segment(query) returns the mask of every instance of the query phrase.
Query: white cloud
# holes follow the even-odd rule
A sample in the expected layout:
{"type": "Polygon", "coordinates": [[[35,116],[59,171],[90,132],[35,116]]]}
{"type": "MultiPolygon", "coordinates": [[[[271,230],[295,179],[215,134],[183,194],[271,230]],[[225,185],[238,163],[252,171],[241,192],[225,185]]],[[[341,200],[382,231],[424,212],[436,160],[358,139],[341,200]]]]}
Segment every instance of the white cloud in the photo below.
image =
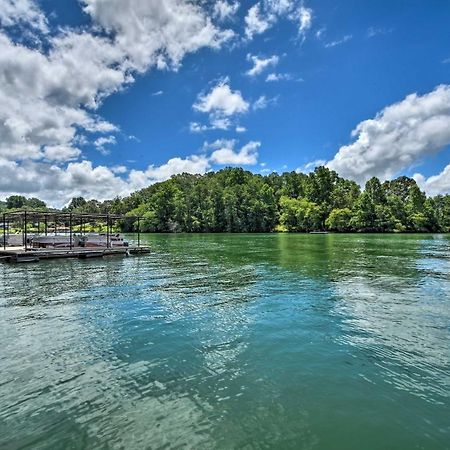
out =
{"type": "MultiPolygon", "coordinates": [[[[2,170],[10,170],[7,177],[2,177],[1,193],[27,192],[53,199],[73,195],[95,196],[100,199],[129,192],[134,186],[131,180],[126,181],[115,175],[123,171],[100,166],[94,167],[90,161],[73,162],[82,155],[78,147],[91,141],[90,133],[112,133],[118,131],[118,127],[102,119],[95,113],[105,98],[134,82],[134,74],[144,72],[152,67],[177,69],[185,55],[204,47],[218,49],[235,34],[230,30],[223,30],[214,25],[205,7],[187,0],[148,0],[142,3],[131,0],[80,0],[83,9],[92,18],[92,24],[81,28],[54,29],[48,34],[48,23],[43,13],[32,0],[0,0],[0,22],[3,28],[0,32],[0,165],[2,170]],[[17,36],[14,26],[31,28],[42,44],[32,48],[16,43],[11,36],[17,36]]],[[[101,149],[106,143],[113,144],[113,136],[99,138],[94,144],[101,149]]]]}
{"type": "Polygon", "coordinates": [[[325,48],[332,48],[336,46],[340,45],[352,39],[353,36],[351,35],[345,35],[344,37],[338,40],[332,41],[325,44],[325,48]]]}
{"type": "Polygon", "coordinates": [[[324,35],[326,31],[326,27],[321,27],[320,29],[315,32],[315,35],[317,39],[321,40],[324,35]]]}
{"type": "Polygon", "coordinates": [[[253,106],[253,110],[265,109],[266,108],[270,105],[276,104],[277,100],[278,102],[278,97],[270,98],[268,98],[264,95],[262,95],[254,102],[253,106]]]}
{"type": "Polygon", "coordinates": [[[237,1],[230,2],[226,0],[217,0],[214,5],[213,12],[213,16],[219,20],[224,21],[234,16],[240,7],[240,3],[237,1]]]}
{"type": "MultiPolygon", "coordinates": [[[[178,67],[184,55],[205,46],[216,48],[224,42],[230,34],[215,28],[203,9],[186,1],[176,0],[137,2],[130,0],[113,0],[106,3],[101,0],[85,0],[83,4],[86,12],[91,15],[95,22],[111,33],[111,37],[101,36],[98,28],[94,31],[65,29],[47,40],[48,52],[16,44],[5,34],[0,31],[0,129],[0,155],[14,160],[26,158],[40,159],[45,157],[46,146],[70,146],[81,139],[80,132],[109,132],[115,130],[114,126],[94,116],[92,112],[99,107],[103,99],[134,81],[132,71],[145,71],[150,65],[178,67]]],[[[31,1],[6,2],[2,0],[2,21],[15,19],[35,21],[40,12],[31,1]]]]}
{"type": "Polygon", "coordinates": [[[64,162],[73,160],[78,158],[81,154],[81,150],[72,146],[56,145],[52,146],[46,146],[43,155],[45,160],[52,161],[62,161],[64,162]]]}
{"type": "Polygon", "coordinates": [[[245,127],[243,126],[236,126],[235,132],[236,131],[238,133],[243,133],[247,131],[245,127]]]}
{"type": "Polygon", "coordinates": [[[267,58],[260,58],[254,55],[248,54],[247,56],[247,60],[253,62],[253,67],[245,73],[249,76],[255,76],[263,72],[267,68],[271,66],[276,66],[279,61],[279,57],[275,55],[267,58]]]}
{"type": "Polygon", "coordinates": [[[130,173],[130,181],[133,186],[145,187],[156,182],[160,182],[168,179],[173,175],[182,173],[201,174],[205,173],[210,167],[209,159],[204,156],[191,155],[185,158],[176,157],[171,159],[166,163],[160,166],[151,165],[144,171],[140,171],[132,170],[130,173]]]}
{"type": "Polygon", "coordinates": [[[228,77],[219,81],[209,92],[205,93],[199,94],[197,101],[193,106],[194,110],[209,114],[209,118],[211,126],[207,127],[196,122],[191,123],[190,127],[191,131],[196,132],[204,131],[208,129],[220,129],[224,130],[229,129],[232,124],[232,117],[245,113],[249,110],[249,104],[242,96],[241,92],[238,90],[233,91],[230,87],[228,77]]]}
{"type": "Polygon", "coordinates": [[[391,28],[387,29],[385,28],[369,27],[367,31],[367,36],[368,38],[372,38],[378,35],[385,35],[393,32],[393,29],[391,28]]]}
{"type": "Polygon", "coordinates": [[[261,142],[251,141],[242,147],[239,151],[235,151],[234,148],[236,143],[234,140],[228,141],[220,140],[212,144],[217,148],[211,155],[210,160],[212,163],[220,165],[253,165],[257,164],[258,156],[258,150],[261,144],[261,142]]]}
{"type": "Polygon", "coordinates": [[[209,93],[199,95],[197,103],[195,103],[193,107],[200,112],[216,114],[215,113],[227,116],[231,116],[235,114],[244,113],[248,111],[249,105],[243,98],[240,91],[232,91],[229,85],[229,79],[226,78],[218,82],[218,84],[211,89],[209,93]]]}
{"type": "Polygon", "coordinates": [[[150,95],[155,96],[159,96],[163,95],[164,92],[161,90],[154,92],[150,95]]]}
{"type": "Polygon", "coordinates": [[[106,30],[115,33],[115,46],[127,55],[129,63],[134,70],[144,71],[150,66],[155,65],[161,68],[171,66],[175,68],[179,66],[185,54],[194,52],[203,47],[219,48],[222,44],[231,38],[234,34],[231,30],[221,30],[216,27],[201,6],[186,0],[149,0],[145,1],[125,0],[83,0],[85,12],[106,30]]]}
{"type": "Polygon", "coordinates": [[[127,194],[131,191],[132,186],[120,178],[114,175],[113,171],[103,166],[93,167],[92,162],[86,161],[69,163],[66,168],[54,165],[27,160],[20,163],[0,158],[0,173],[8,173],[8,177],[0,177],[0,197],[5,197],[13,193],[39,197],[53,206],[60,207],[73,197],[80,196],[102,200],[113,198],[119,194],[127,194]]]}
{"type": "Polygon", "coordinates": [[[303,0],[261,0],[249,9],[245,18],[246,26],[245,31],[247,39],[252,39],[255,35],[262,34],[270,28],[281,18],[286,18],[299,24],[299,35],[304,39],[312,24],[313,13],[312,9],[305,7],[303,0]]]}
{"type": "MultiPolygon", "coordinates": [[[[291,74],[287,73],[270,73],[266,78],[266,82],[272,82],[285,81],[289,81],[293,80],[293,76],[291,74]]],[[[303,80],[299,79],[295,81],[301,81],[303,80]]]]}
{"type": "Polygon", "coordinates": [[[202,125],[201,123],[197,122],[190,122],[189,126],[190,132],[195,133],[200,133],[206,131],[210,129],[211,128],[206,125],[202,125]]]}
{"type": "Polygon", "coordinates": [[[114,166],[109,169],[115,174],[123,174],[127,172],[128,172],[128,170],[126,166],[122,165],[117,165],[119,166],[114,166]]]}
{"type": "Polygon", "coordinates": [[[450,165],[449,163],[439,174],[425,178],[422,174],[418,173],[414,174],[413,178],[414,178],[422,190],[423,189],[428,195],[433,196],[443,194],[450,194],[450,165]]]}
{"type": "Polygon", "coordinates": [[[105,155],[109,154],[109,150],[105,147],[108,145],[116,145],[117,141],[114,135],[111,135],[106,137],[104,136],[100,137],[95,140],[94,145],[98,151],[104,155],[105,155]]]}
{"type": "MultiPolygon", "coordinates": [[[[18,162],[5,159],[0,157],[0,173],[8,173],[7,177],[0,177],[0,198],[4,198],[12,194],[20,194],[39,197],[53,207],[61,207],[73,197],[81,196],[101,200],[111,199],[117,196],[123,196],[154,183],[164,181],[174,175],[182,173],[203,174],[212,169],[214,165],[253,165],[257,163],[260,142],[251,141],[237,150],[235,140],[226,140],[222,139],[209,144],[205,143],[199,155],[191,155],[184,157],[173,157],[160,166],[152,165],[143,170],[129,170],[125,165],[119,165],[111,167],[101,166],[94,167],[91,161],[70,162],[64,167],[46,162],[41,162],[26,160],[18,162]]],[[[63,148],[55,149],[53,159],[57,161],[57,152],[64,152],[63,148]]],[[[68,153],[73,149],[69,148],[68,153]]]]}
{"type": "Polygon", "coordinates": [[[305,36],[307,31],[311,28],[312,22],[312,10],[308,8],[307,8],[302,5],[299,10],[299,19],[300,23],[299,30],[300,35],[304,37],[305,36]]]}
{"type": "MultiPolygon", "coordinates": [[[[357,140],[351,144],[341,147],[333,159],[327,165],[338,172],[341,176],[350,178],[362,184],[374,175],[382,180],[395,177],[400,171],[418,164],[423,158],[437,153],[450,144],[450,85],[441,85],[431,92],[421,96],[417,94],[408,95],[404,100],[384,108],[374,119],[366,120],[357,125],[352,134],[357,140]]],[[[429,190],[436,189],[432,186],[442,186],[448,175],[447,168],[442,174],[421,180],[429,190]]]]}
{"type": "Polygon", "coordinates": [[[315,168],[320,166],[324,166],[327,162],[326,160],[318,159],[313,161],[312,161],[301,166],[296,169],[295,172],[300,173],[309,173],[315,170],[315,168]]]}
{"type": "Polygon", "coordinates": [[[33,0],[0,0],[0,25],[4,27],[9,27],[17,25],[28,26],[44,33],[48,33],[48,26],[46,17],[33,0]]]}
{"type": "Polygon", "coordinates": [[[447,59],[442,60],[442,64],[450,64],[450,58],[445,58],[447,59]]]}
{"type": "Polygon", "coordinates": [[[261,14],[261,8],[259,2],[249,9],[245,19],[246,26],[245,31],[246,35],[248,39],[252,39],[255,35],[264,33],[268,29],[269,29],[274,19],[272,15],[265,17],[261,14]]]}

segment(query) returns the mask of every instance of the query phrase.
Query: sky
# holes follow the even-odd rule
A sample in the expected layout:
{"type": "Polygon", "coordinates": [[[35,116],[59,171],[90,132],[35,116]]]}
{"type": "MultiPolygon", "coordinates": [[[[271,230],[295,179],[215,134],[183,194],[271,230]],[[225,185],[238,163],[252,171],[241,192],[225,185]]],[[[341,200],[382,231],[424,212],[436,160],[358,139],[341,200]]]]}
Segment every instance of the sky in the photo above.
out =
{"type": "Polygon", "coordinates": [[[57,207],[67,204],[74,195],[102,200],[123,196],[178,173],[203,173],[229,166],[239,166],[256,173],[312,170],[322,164],[363,185],[373,175],[383,180],[402,175],[412,176],[429,195],[450,193],[450,3],[446,0],[216,0],[0,0],[0,200],[14,194],[38,197],[57,207]]]}

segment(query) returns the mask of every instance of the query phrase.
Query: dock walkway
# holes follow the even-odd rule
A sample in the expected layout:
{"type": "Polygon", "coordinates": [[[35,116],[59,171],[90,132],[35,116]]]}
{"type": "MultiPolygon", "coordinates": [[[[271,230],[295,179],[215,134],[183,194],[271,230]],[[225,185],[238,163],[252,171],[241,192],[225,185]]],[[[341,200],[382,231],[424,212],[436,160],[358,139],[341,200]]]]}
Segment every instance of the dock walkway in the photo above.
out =
{"type": "Polygon", "coordinates": [[[26,262],[38,262],[45,259],[68,258],[79,258],[83,259],[90,258],[95,258],[111,256],[122,256],[146,254],[150,253],[150,247],[140,247],[130,246],[132,247],[109,248],[105,247],[91,248],[75,247],[71,249],[66,249],[62,248],[58,249],[26,249],[22,247],[8,247],[5,249],[0,249],[0,261],[17,263],[26,262]]]}

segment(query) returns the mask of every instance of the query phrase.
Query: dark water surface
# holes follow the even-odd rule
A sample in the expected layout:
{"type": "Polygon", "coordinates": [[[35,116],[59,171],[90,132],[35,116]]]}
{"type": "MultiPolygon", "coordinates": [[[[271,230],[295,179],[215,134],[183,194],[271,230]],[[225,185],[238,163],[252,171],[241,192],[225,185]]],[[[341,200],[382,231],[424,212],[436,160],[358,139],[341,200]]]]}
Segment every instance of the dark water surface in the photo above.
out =
{"type": "Polygon", "coordinates": [[[148,235],[143,238],[154,250],[150,256],[96,260],[50,261],[32,265],[0,265],[0,448],[64,449],[103,448],[345,449],[450,449],[450,235],[272,235],[148,235]]]}

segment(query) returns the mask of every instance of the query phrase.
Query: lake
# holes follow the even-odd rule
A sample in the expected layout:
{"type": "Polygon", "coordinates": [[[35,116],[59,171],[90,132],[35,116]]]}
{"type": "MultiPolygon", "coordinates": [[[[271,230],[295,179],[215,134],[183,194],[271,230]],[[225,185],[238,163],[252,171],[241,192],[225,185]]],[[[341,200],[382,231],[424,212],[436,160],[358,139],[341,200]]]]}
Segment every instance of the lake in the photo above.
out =
{"type": "Polygon", "coordinates": [[[147,256],[93,260],[53,260],[31,265],[0,265],[0,448],[65,449],[99,448],[278,449],[450,449],[450,235],[377,235],[227,234],[181,235],[144,235],[140,240],[151,246],[153,252],[147,256]]]}

